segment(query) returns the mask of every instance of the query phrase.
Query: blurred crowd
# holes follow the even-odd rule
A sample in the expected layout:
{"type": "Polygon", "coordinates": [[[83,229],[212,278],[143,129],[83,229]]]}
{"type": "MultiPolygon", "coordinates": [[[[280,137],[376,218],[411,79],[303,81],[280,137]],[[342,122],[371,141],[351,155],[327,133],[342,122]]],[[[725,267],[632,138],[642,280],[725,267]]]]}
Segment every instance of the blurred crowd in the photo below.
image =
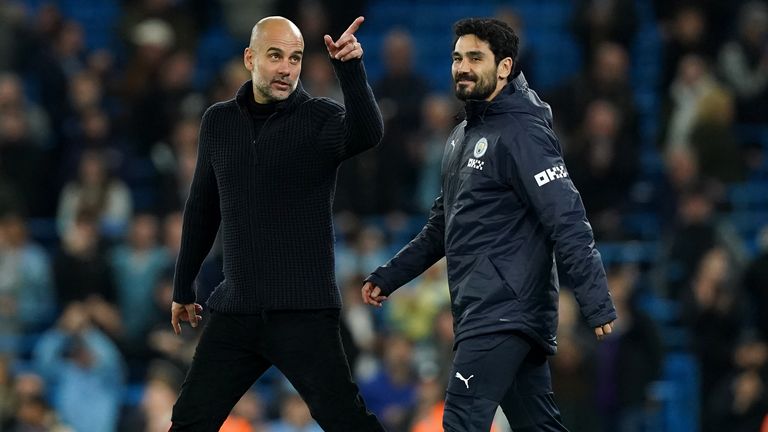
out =
{"type": "MultiPolygon", "coordinates": [[[[176,337],[169,323],[174,262],[180,246],[181,214],[195,166],[200,115],[211,103],[231,98],[249,76],[240,59],[252,25],[263,16],[279,14],[296,21],[305,38],[302,83],[311,94],[344,101],[321,41],[324,33],[339,35],[353,18],[389,1],[327,0],[190,0],[82,1],[0,0],[0,432],[166,432],[174,402],[200,332],[187,327],[176,337]]],[[[580,317],[577,300],[561,278],[559,352],[551,361],[556,397],[570,431],[664,431],[669,385],[693,386],[692,410],[673,412],[704,432],[768,430],[768,210],[768,5],[765,1],[673,0],[551,0],[570,11],[558,33],[579,47],[580,65],[554,86],[537,87],[541,63],[559,69],[558,58],[537,58],[535,32],[515,6],[527,1],[485,1],[523,37],[520,65],[531,84],[552,106],[569,173],[580,190],[607,267],[610,288],[619,313],[614,333],[599,345],[580,317]],[[642,32],[658,42],[655,73],[636,55],[642,32]],[[691,378],[681,384],[668,374],[672,353],[690,357],[691,378]],[[653,246],[638,258],[627,252],[637,245],[653,246]],[[736,215],[753,216],[745,230],[736,215]]],[[[383,309],[363,306],[359,292],[362,279],[418,232],[439,189],[443,147],[461,109],[450,90],[437,85],[420,63],[420,51],[444,50],[446,76],[450,73],[450,21],[435,46],[409,28],[381,23],[362,37],[372,85],[386,122],[383,145],[347,162],[340,168],[335,206],[337,279],[344,298],[342,334],[350,362],[366,402],[391,432],[441,432],[442,402],[452,355],[452,325],[444,260],[395,294],[383,309]]],[[[241,400],[221,430],[225,432],[319,432],[302,400],[279,372],[271,369],[241,400]]],[[[215,246],[196,281],[201,304],[221,279],[221,250],[215,246]]],[[[376,15],[367,15],[363,27],[376,25],[376,15]]],[[[509,430],[501,417],[493,430],[509,430]]],[[[453,4],[427,1],[437,10],[453,4]]]]}

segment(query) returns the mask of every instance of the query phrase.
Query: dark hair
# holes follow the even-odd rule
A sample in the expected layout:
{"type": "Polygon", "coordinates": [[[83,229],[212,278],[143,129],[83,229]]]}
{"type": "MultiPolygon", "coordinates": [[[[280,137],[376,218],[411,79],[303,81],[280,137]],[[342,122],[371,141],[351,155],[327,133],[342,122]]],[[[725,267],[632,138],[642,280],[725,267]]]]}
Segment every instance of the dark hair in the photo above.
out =
{"type": "Polygon", "coordinates": [[[454,25],[454,34],[455,32],[454,47],[457,40],[462,36],[470,34],[488,43],[494,55],[496,64],[506,57],[510,57],[516,65],[519,46],[519,39],[512,28],[506,23],[498,19],[486,18],[468,18],[457,21],[454,25]]]}

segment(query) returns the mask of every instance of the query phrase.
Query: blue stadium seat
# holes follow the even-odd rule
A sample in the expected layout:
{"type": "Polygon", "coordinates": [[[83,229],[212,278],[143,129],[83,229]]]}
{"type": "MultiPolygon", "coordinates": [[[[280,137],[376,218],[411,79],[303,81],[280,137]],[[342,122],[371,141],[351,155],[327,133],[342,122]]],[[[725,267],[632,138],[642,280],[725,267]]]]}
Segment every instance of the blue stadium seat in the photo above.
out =
{"type": "Polygon", "coordinates": [[[734,184],[729,187],[727,192],[729,201],[734,208],[739,210],[758,209],[764,209],[768,210],[768,181],[752,181],[748,182],[734,184]]]}
{"type": "Polygon", "coordinates": [[[694,356],[686,352],[675,352],[667,355],[664,365],[664,375],[662,380],[653,384],[649,390],[651,399],[660,402],[661,408],[653,430],[683,432],[695,432],[699,430],[699,366],[694,356]]]}

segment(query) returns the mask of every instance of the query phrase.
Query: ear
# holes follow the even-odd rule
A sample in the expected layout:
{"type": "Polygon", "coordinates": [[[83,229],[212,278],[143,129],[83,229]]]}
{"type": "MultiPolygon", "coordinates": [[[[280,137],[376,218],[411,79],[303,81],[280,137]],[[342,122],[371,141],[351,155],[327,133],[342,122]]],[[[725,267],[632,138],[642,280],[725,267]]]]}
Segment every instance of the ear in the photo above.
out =
{"type": "Polygon", "coordinates": [[[244,50],[243,59],[244,64],[246,69],[249,71],[253,71],[254,67],[254,54],[250,47],[246,47],[244,50]]]}
{"type": "Polygon", "coordinates": [[[497,75],[499,79],[508,79],[511,74],[513,69],[514,63],[511,57],[506,57],[500,61],[497,67],[497,75]]]}

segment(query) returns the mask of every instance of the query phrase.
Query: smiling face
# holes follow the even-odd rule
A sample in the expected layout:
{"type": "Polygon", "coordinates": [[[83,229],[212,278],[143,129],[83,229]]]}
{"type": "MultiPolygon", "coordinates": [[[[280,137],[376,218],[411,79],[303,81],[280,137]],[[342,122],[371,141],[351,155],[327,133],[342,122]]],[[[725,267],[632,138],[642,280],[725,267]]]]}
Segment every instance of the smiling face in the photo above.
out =
{"type": "Polygon", "coordinates": [[[453,53],[452,74],[455,84],[454,92],[457,98],[465,101],[470,99],[483,100],[492,100],[505,85],[511,70],[512,58],[505,58],[497,64],[493,53],[488,43],[471,34],[461,36],[457,39],[453,53]]]}
{"type": "Polygon", "coordinates": [[[279,17],[269,17],[261,20],[253,29],[250,46],[245,49],[244,56],[244,64],[250,72],[253,83],[254,98],[256,102],[262,104],[285,100],[296,89],[301,68],[304,45],[303,37],[297,27],[287,19],[279,17]]]}

